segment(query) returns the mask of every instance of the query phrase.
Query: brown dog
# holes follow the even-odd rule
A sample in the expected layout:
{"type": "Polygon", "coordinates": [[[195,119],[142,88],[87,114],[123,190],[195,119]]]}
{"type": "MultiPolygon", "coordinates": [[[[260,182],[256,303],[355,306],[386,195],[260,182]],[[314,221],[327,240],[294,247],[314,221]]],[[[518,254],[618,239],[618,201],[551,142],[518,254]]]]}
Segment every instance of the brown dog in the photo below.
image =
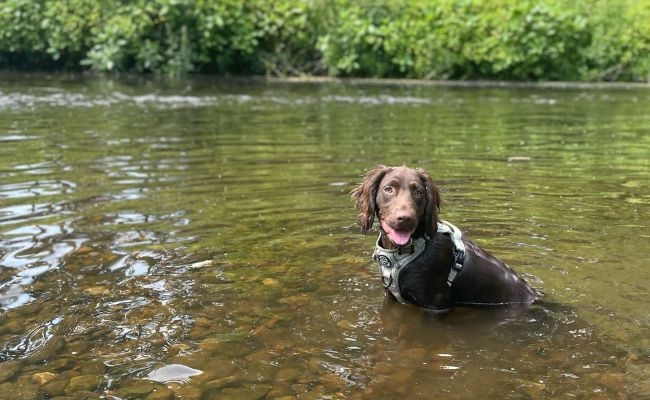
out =
{"type": "Polygon", "coordinates": [[[454,304],[486,306],[528,305],[540,297],[541,293],[531,287],[511,269],[498,259],[481,249],[451,224],[438,219],[440,204],[440,195],[429,174],[422,170],[403,167],[378,166],[366,174],[363,181],[350,192],[358,210],[358,223],[364,233],[372,227],[375,217],[379,220],[380,232],[373,258],[379,265],[383,284],[388,294],[401,302],[436,311],[448,311],[454,304]]]}

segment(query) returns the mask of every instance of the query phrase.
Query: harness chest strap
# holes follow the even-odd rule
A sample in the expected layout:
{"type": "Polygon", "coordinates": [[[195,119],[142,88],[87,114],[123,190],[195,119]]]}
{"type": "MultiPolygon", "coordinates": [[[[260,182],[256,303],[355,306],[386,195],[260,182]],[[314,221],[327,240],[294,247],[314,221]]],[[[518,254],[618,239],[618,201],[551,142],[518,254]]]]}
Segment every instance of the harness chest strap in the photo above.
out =
{"type": "Polygon", "coordinates": [[[399,284],[399,274],[403,268],[418,257],[424,250],[426,246],[426,240],[423,236],[411,241],[407,245],[391,250],[384,249],[380,245],[381,236],[380,234],[373,256],[373,260],[378,263],[380,271],[382,284],[400,303],[405,303],[400,293],[399,284]]]}
{"type": "Polygon", "coordinates": [[[438,232],[449,234],[454,246],[454,262],[448,276],[447,283],[451,288],[451,286],[458,273],[462,269],[465,257],[465,247],[462,241],[462,232],[452,224],[443,220],[442,223],[438,223],[438,232]]]}
{"type": "MultiPolygon", "coordinates": [[[[374,252],[372,256],[374,261],[378,263],[384,288],[390,291],[393,296],[400,302],[405,303],[400,293],[399,282],[399,275],[402,269],[422,254],[426,247],[426,243],[430,238],[426,235],[410,241],[407,245],[398,247],[397,249],[388,250],[381,247],[380,243],[381,235],[380,235],[374,252]]],[[[453,225],[445,221],[440,221],[437,226],[437,231],[441,233],[449,235],[454,247],[454,264],[451,269],[447,279],[447,284],[451,286],[458,273],[462,269],[464,259],[465,247],[462,241],[462,234],[460,230],[453,225]]]]}

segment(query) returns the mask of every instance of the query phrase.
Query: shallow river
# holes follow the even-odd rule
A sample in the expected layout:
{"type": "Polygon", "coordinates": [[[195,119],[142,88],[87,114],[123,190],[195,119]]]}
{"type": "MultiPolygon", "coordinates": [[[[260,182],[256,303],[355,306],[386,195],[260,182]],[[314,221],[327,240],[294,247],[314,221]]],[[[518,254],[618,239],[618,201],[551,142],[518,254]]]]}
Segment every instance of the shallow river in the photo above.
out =
{"type": "Polygon", "coordinates": [[[470,88],[410,85],[228,82],[216,80],[190,80],[171,84],[125,82],[69,77],[3,75],[0,81],[0,398],[36,399],[63,396],[78,398],[221,399],[432,399],[650,398],[650,222],[650,89],[470,88]],[[349,192],[365,171],[377,164],[420,166],[432,174],[444,197],[441,217],[457,225],[481,246],[501,258],[546,294],[542,302],[523,312],[458,308],[442,317],[386,301],[371,254],[376,233],[360,235],[349,192]]]}

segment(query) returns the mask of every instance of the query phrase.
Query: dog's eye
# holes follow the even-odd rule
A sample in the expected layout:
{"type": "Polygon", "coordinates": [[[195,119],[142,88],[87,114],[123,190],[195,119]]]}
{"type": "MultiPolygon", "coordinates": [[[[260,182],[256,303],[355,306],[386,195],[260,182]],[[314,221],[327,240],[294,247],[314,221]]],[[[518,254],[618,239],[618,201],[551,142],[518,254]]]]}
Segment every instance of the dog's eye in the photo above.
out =
{"type": "Polygon", "coordinates": [[[416,188],[413,193],[415,197],[420,198],[424,195],[422,189],[416,188]]]}
{"type": "Polygon", "coordinates": [[[388,194],[393,193],[394,189],[392,186],[387,186],[383,188],[384,192],[388,193],[390,193],[388,194]]]}

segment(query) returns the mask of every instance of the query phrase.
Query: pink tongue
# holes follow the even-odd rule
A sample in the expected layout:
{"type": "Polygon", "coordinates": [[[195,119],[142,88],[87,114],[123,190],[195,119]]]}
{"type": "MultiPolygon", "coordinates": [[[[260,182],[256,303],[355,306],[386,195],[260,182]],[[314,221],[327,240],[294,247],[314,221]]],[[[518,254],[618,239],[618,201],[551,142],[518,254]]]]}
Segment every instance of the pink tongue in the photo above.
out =
{"type": "Polygon", "coordinates": [[[411,232],[407,231],[398,231],[393,229],[382,223],[382,228],[388,235],[391,241],[400,246],[405,244],[409,241],[411,236],[411,232]]]}
{"type": "Polygon", "coordinates": [[[406,232],[394,231],[393,232],[389,234],[389,238],[396,244],[401,246],[402,245],[407,244],[410,238],[410,232],[406,232]]]}

